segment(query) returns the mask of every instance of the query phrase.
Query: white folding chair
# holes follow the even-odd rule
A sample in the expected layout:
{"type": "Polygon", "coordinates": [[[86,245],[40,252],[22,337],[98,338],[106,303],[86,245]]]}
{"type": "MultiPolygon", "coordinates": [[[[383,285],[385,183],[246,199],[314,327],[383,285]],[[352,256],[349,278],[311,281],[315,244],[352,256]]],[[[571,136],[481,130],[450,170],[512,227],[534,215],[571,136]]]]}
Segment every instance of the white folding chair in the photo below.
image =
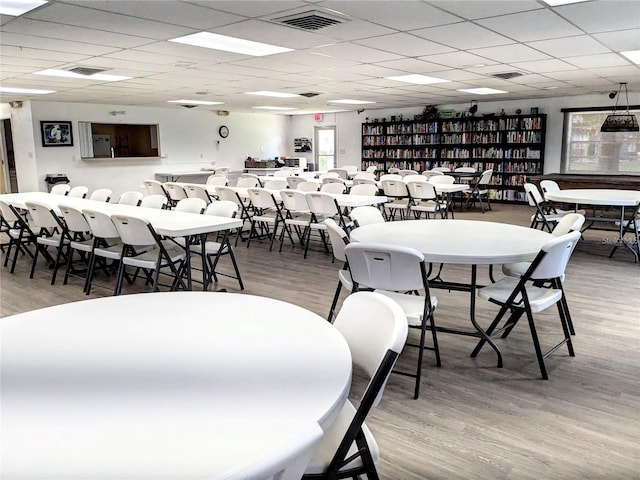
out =
{"type": "Polygon", "coordinates": [[[84,186],[76,186],[71,188],[67,194],[67,196],[75,198],[84,198],[87,196],[88,192],[88,187],[84,186]]]}
{"type": "Polygon", "coordinates": [[[200,214],[204,213],[207,206],[206,201],[200,198],[194,197],[190,198],[186,198],[178,201],[174,208],[174,211],[179,212],[191,213],[200,214]]]}
{"type": "MultiPolygon", "coordinates": [[[[71,206],[60,204],[58,208],[66,226],[66,232],[69,237],[69,250],[67,258],[67,264],[63,284],[67,285],[69,276],[81,272],[73,269],[74,253],[79,251],[80,257],[80,261],[86,263],[87,269],[91,252],[93,248],[93,239],[91,233],[91,228],[87,222],[81,210],[75,208],[71,206]]],[[[83,281],[86,281],[86,273],[83,281]]]]}
{"type": "Polygon", "coordinates": [[[363,475],[370,479],[378,478],[375,465],[379,457],[379,448],[370,430],[364,422],[371,409],[377,406],[383,394],[388,377],[407,339],[407,322],[401,308],[389,298],[373,292],[357,292],[346,298],[333,324],[336,329],[343,335],[351,351],[353,363],[363,371],[369,381],[357,408],[350,401],[346,402],[337,417],[325,432],[308,465],[303,479],[324,478],[359,478],[363,475]]]}
{"type": "Polygon", "coordinates": [[[381,223],[385,222],[384,216],[380,210],[376,207],[372,206],[360,206],[352,209],[349,215],[354,224],[354,228],[375,223],[381,223]]]}
{"type": "Polygon", "coordinates": [[[207,205],[212,202],[213,199],[206,189],[198,185],[185,185],[184,188],[186,194],[188,198],[198,198],[203,200],[207,205]]]}
{"type": "Polygon", "coordinates": [[[418,360],[415,372],[396,371],[396,373],[415,378],[414,398],[417,399],[419,395],[424,350],[434,350],[437,367],[441,365],[434,314],[438,302],[436,296],[431,296],[425,263],[424,255],[415,249],[393,245],[361,243],[349,243],[345,248],[345,254],[351,274],[354,292],[363,289],[372,289],[392,299],[402,307],[409,327],[420,331],[419,343],[408,343],[407,345],[418,348],[418,360]],[[433,346],[427,346],[425,342],[426,332],[431,331],[433,346]],[[416,295],[420,290],[424,291],[424,296],[416,295]]]}
{"type": "Polygon", "coordinates": [[[249,188],[248,193],[255,212],[251,218],[251,229],[247,243],[248,248],[252,238],[260,238],[267,237],[270,242],[269,250],[271,251],[278,231],[278,227],[284,225],[284,218],[280,206],[270,191],[262,188],[249,188]],[[258,231],[257,225],[260,225],[260,231],[258,231]]]}
{"type": "Polygon", "coordinates": [[[164,182],[163,186],[167,192],[169,200],[169,207],[172,208],[182,199],[188,198],[183,186],[174,182],[164,182]]]}
{"type": "Polygon", "coordinates": [[[151,194],[143,197],[140,204],[141,207],[150,208],[161,209],[165,209],[167,205],[168,201],[167,197],[165,195],[157,194],[151,194]]]}
{"type": "Polygon", "coordinates": [[[99,201],[101,201],[107,203],[110,201],[113,192],[109,189],[105,188],[94,190],[90,196],[90,200],[99,201]]]}
{"type": "Polygon", "coordinates": [[[228,177],[224,175],[219,174],[215,174],[209,176],[206,181],[207,186],[208,185],[219,186],[226,186],[228,183],[228,177]]]}
{"type": "Polygon", "coordinates": [[[279,250],[281,253],[284,240],[285,233],[288,229],[290,239],[293,239],[293,232],[295,232],[301,246],[305,246],[306,237],[309,233],[309,226],[312,218],[306,198],[305,193],[300,190],[287,189],[280,192],[284,222],[284,226],[280,234],[280,243],[279,250]]]}
{"type": "Polygon", "coordinates": [[[66,184],[56,184],[51,187],[50,194],[61,195],[67,195],[71,188],[70,185],[66,184]]]}
{"type": "MultiPolygon", "coordinates": [[[[548,241],[542,248],[525,273],[519,278],[509,276],[478,290],[478,296],[500,306],[500,310],[486,331],[487,336],[491,336],[495,333],[502,333],[501,338],[507,338],[522,316],[526,314],[542,378],[549,379],[544,360],[563,345],[567,345],[569,356],[575,356],[571,339],[571,335],[565,309],[561,302],[564,295],[561,280],[576,243],[580,237],[580,232],[571,232],[548,241]],[[541,312],[554,305],[557,305],[564,338],[546,353],[542,352],[534,320],[533,313],[541,312]],[[502,328],[495,330],[509,311],[509,317],[502,328]]],[[[486,342],[483,338],[471,353],[474,358],[486,342]]]]}
{"type": "Polygon", "coordinates": [[[127,191],[122,194],[119,199],[117,203],[123,205],[135,206],[139,206],[144,196],[141,192],[137,191],[127,191]]]}
{"type": "Polygon", "coordinates": [[[311,220],[309,226],[309,232],[306,238],[305,245],[304,258],[307,257],[311,234],[314,230],[317,231],[324,246],[326,252],[329,252],[326,235],[325,237],[326,226],[325,219],[332,218],[341,226],[346,225],[342,216],[341,210],[335,199],[331,194],[324,192],[307,192],[305,195],[311,215],[311,220]]]}
{"type": "Polygon", "coordinates": [[[344,250],[349,241],[347,233],[332,219],[327,219],[325,222],[331,245],[334,261],[341,261],[341,267],[338,273],[338,282],[327,319],[331,323],[339,297],[343,286],[347,291],[352,292],[353,285],[344,250]]]}
{"type": "Polygon", "coordinates": [[[407,187],[410,197],[410,210],[413,212],[416,219],[420,219],[423,212],[428,220],[432,214],[440,213],[440,217],[444,217],[446,203],[438,198],[434,185],[427,180],[424,176],[425,181],[411,181],[407,183],[407,187]]]}

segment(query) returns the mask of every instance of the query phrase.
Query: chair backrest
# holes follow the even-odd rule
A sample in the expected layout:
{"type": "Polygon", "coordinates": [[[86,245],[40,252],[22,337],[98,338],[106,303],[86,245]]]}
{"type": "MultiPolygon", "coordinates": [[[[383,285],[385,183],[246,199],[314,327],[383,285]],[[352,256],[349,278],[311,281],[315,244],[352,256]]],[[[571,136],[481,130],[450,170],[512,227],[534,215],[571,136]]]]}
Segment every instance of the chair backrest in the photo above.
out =
{"type": "Polygon", "coordinates": [[[333,172],[329,171],[319,175],[319,179],[322,181],[326,178],[340,178],[340,174],[337,172],[333,172]]]}
{"type": "Polygon", "coordinates": [[[381,175],[379,179],[380,182],[387,180],[402,180],[403,177],[401,175],[397,174],[388,173],[388,174],[381,175]]]}
{"type": "Polygon", "coordinates": [[[408,196],[408,192],[406,184],[402,179],[398,180],[382,180],[381,182],[382,188],[384,195],[391,197],[404,197],[408,196]]]}
{"type": "Polygon", "coordinates": [[[213,174],[208,177],[206,181],[207,186],[208,185],[221,186],[226,186],[228,183],[228,177],[218,174],[213,174]]]}
{"type": "Polygon", "coordinates": [[[183,199],[178,202],[174,208],[175,212],[181,212],[201,214],[204,212],[207,206],[207,202],[200,198],[194,198],[189,198],[183,199]]]}
{"type": "Polygon", "coordinates": [[[350,176],[357,174],[359,171],[359,166],[354,164],[346,164],[348,165],[343,165],[341,168],[347,171],[350,176]]]}
{"type": "Polygon", "coordinates": [[[349,241],[347,233],[332,219],[326,219],[325,223],[332,248],[334,258],[339,261],[346,262],[346,258],[344,250],[349,241]]]}
{"type": "Polygon", "coordinates": [[[67,195],[71,188],[70,185],[66,184],[56,184],[51,187],[50,193],[58,195],[67,195]]]}
{"type": "Polygon", "coordinates": [[[155,245],[159,243],[157,237],[150,226],[149,221],[141,217],[137,217],[125,215],[112,215],[111,219],[121,239],[124,244],[133,246],[140,245],[155,245]]]}
{"type": "Polygon", "coordinates": [[[354,180],[361,179],[366,179],[375,181],[375,175],[374,173],[366,172],[359,172],[354,176],[354,180]]]}
{"type": "Polygon", "coordinates": [[[366,170],[367,173],[375,174],[375,173],[378,169],[377,165],[371,165],[367,167],[366,170]]]}
{"type": "Polygon", "coordinates": [[[356,226],[362,226],[377,223],[384,223],[385,221],[384,217],[381,211],[377,208],[373,206],[361,206],[353,208],[349,214],[350,218],[358,225],[356,226]]]}
{"type": "Polygon", "coordinates": [[[187,198],[187,194],[182,186],[176,183],[172,182],[167,182],[163,184],[163,185],[170,199],[174,202],[187,198]]]}
{"type": "MultiPolygon", "coordinates": [[[[342,306],[333,323],[334,327],[342,334],[350,348],[353,363],[363,370],[371,380],[364,394],[358,412],[363,407],[368,409],[377,405],[382,395],[386,382],[395,360],[402,350],[406,342],[408,333],[408,325],[404,311],[398,304],[386,296],[373,292],[355,292],[348,296],[344,301],[342,306]],[[392,352],[391,359],[388,352],[392,352]]],[[[363,422],[365,415],[360,418],[363,422]]],[[[349,244],[347,248],[355,244],[349,244]]]]}
{"type": "Polygon", "coordinates": [[[308,206],[306,197],[304,192],[300,190],[287,189],[282,191],[280,194],[284,209],[294,212],[299,212],[308,211],[309,207],[308,206]]]}
{"type": "Polygon", "coordinates": [[[478,180],[478,185],[482,185],[485,186],[489,184],[492,176],[493,174],[493,169],[489,169],[484,171],[483,172],[479,181],[478,180]]]}
{"type": "Polygon", "coordinates": [[[472,167],[466,167],[462,166],[464,167],[458,167],[454,169],[455,172],[470,173],[475,173],[476,171],[476,169],[472,167]]]}
{"type": "Polygon", "coordinates": [[[198,198],[203,200],[207,204],[211,202],[211,198],[206,190],[202,187],[198,185],[185,185],[184,189],[186,194],[188,198],[198,198]]]}
{"type": "Polygon", "coordinates": [[[455,182],[455,178],[453,176],[445,175],[441,175],[439,176],[433,176],[428,178],[428,182],[432,183],[433,184],[452,184],[455,182]]]}
{"type": "Polygon", "coordinates": [[[374,184],[362,183],[364,184],[354,184],[349,191],[349,194],[354,195],[358,195],[375,196],[378,191],[378,187],[374,184]]]}
{"type": "Polygon", "coordinates": [[[542,192],[545,196],[547,193],[551,193],[560,191],[560,187],[559,187],[558,183],[552,180],[541,180],[540,183],[540,187],[542,191],[542,192]]]}
{"type": "Polygon", "coordinates": [[[341,179],[343,178],[335,177],[323,177],[322,180],[322,184],[332,183],[345,184],[345,180],[341,179]]]}
{"type": "Polygon", "coordinates": [[[263,188],[249,188],[247,191],[252,204],[255,208],[260,209],[270,209],[277,208],[277,203],[274,198],[271,192],[263,188]]]}
{"type": "Polygon", "coordinates": [[[127,191],[122,194],[117,202],[118,204],[134,206],[139,206],[144,196],[141,192],[137,191],[127,191]]]}
{"type": "Polygon", "coordinates": [[[345,247],[345,253],[350,269],[353,281],[360,286],[364,287],[394,291],[411,291],[425,288],[426,279],[423,275],[424,269],[424,254],[412,248],[402,246],[371,243],[351,243],[345,247]]]}
{"type": "Polygon", "coordinates": [[[296,189],[299,184],[304,182],[307,180],[303,177],[297,176],[287,176],[286,178],[287,184],[290,189],[296,189]]]}
{"type": "Polygon", "coordinates": [[[437,194],[434,185],[428,181],[410,181],[412,182],[407,182],[407,186],[410,196],[415,199],[426,200],[437,200],[437,194]]]}
{"type": "Polygon", "coordinates": [[[260,182],[258,177],[252,174],[242,174],[237,181],[236,186],[244,188],[254,188],[260,186],[260,182]],[[251,175],[253,176],[246,176],[251,175]]]}
{"type": "Polygon", "coordinates": [[[7,223],[11,225],[19,220],[18,216],[16,215],[15,210],[10,207],[9,204],[2,200],[0,200],[0,212],[3,218],[7,223]]]}
{"type": "Polygon", "coordinates": [[[395,167],[391,167],[388,169],[388,173],[391,174],[399,174],[400,170],[399,168],[395,167]]]}
{"type": "Polygon", "coordinates": [[[304,181],[306,182],[302,182],[297,185],[297,190],[299,190],[303,192],[309,192],[318,191],[320,188],[320,183],[315,181],[304,181]]]}
{"type": "Polygon", "coordinates": [[[90,196],[90,200],[98,201],[107,202],[111,199],[112,191],[112,190],[105,188],[94,190],[90,196]]]}
{"type": "Polygon", "coordinates": [[[234,218],[237,214],[238,210],[238,206],[236,202],[225,200],[214,201],[208,205],[205,211],[205,215],[222,216],[220,217],[234,218]]]}
{"type": "Polygon", "coordinates": [[[309,209],[313,213],[317,215],[328,216],[332,216],[340,213],[340,210],[334,198],[331,194],[324,192],[307,192],[305,195],[309,209]]]}
{"type": "Polygon", "coordinates": [[[281,169],[274,172],[273,175],[274,177],[278,177],[285,178],[291,175],[291,169],[287,168],[281,168],[281,169]]]}
{"type": "Polygon", "coordinates": [[[229,168],[227,167],[219,167],[214,169],[214,174],[217,175],[221,175],[227,177],[228,177],[229,172],[229,168]]]}
{"type": "Polygon", "coordinates": [[[161,209],[165,209],[168,201],[166,195],[160,194],[153,194],[144,196],[140,204],[141,207],[161,209]]]}
{"type": "Polygon", "coordinates": [[[24,202],[32,218],[31,225],[33,227],[48,229],[59,228],[61,227],[61,223],[59,220],[48,206],[39,202],[24,202]]]}
{"type": "Polygon", "coordinates": [[[344,193],[346,191],[346,187],[344,183],[340,182],[338,183],[328,182],[330,183],[325,183],[321,186],[320,191],[329,193],[340,194],[344,193]]]}
{"type": "Polygon", "coordinates": [[[60,204],[58,207],[62,217],[64,220],[67,228],[70,233],[83,233],[90,232],[91,228],[81,210],[71,206],[60,204]]]}
{"type": "Polygon", "coordinates": [[[450,170],[450,168],[446,167],[434,167],[430,170],[435,171],[439,171],[444,173],[445,172],[449,172],[450,170]]]}
{"type": "Polygon", "coordinates": [[[76,186],[72,188],[71,188],[67,194],[67,196],[75,198],[84,198],[87,196],[88,192],[88,187],[84,186],[76,186]]]}
{"type": "Polygon", "coordinates": [[[216,189],[216,194],[220,200],[224,200],[231,201],[237,204],[237,205],[241,205],[241,201],[236,192],[233,188],[227,187],[218,186],[216,189]]]}
{"type": "Polygon", "coordinates": [[[530,267],[523,277],[533,280],[543,280],[557,278],[561,278],[564,274],[565,270],[574,248],[581,236],[580,231],[574,231],[569,233],[556,237],[546,243],[541,249],[538,255],[532,262],[530,267]]]}
{"type": "Polygon", "coordinates": [[[334,172],[338,174],[339,178],[346,180],[348,177],[348,172],[346,169],[340,168],[334,168],[328,170],[328,173],[334,173],[334,172]]]}
{"type": "Polygon", "coordinates": [[[91,229],[91,231],[94,237],[105,239],[112,238],[118,238],[119,236],[118,232],[109,215],[104,213],[88,209],[83,209],[82,212],[86,219],[91,229]]]}
{"type": "Polygon", "coordinates": [[[253,461],[251,465],[226,471],[218,476],[214,476],[212,480],[248,480],[252,479],[269,480],[298,480],[302,478],[318,444],[322,438],[324,433],[322,429],[317,423],[313,422],[309,428],[303,428],[295,435],[282,442],[275,447],[267,450],[263,455],[253,461]]]}
{"type": "Polygon", "coordinates": [[[441,171],[437,170],[428,170],[423,172],[422,171],[422,175],[428,178],[435,176],[440,176],[445,174],[441,171]]]}
{"type": "Polygon", "coordinates": [[[145,179],[147,180],[143,180],[143,184],[145,187],[149,195],[166,195],[167,193],[164,188],[161,182],[155,180],[149,179],[145,179]]]}
{"type": "Polygon", "coordinates": [[[397,173],[403,177],[405,177],[411,175],[418,175],[418,172],[414,170],[410,169],[402,169],[397,173]]]}
{"type": "Polygon", "coordinates": [[[555,236],[559,236],[564,235],[573,231],[580,231],[581,228],[585,221],[585,216],[579,213],[570,213],[565,215],[559,220],[551,233],[555,236]]]}
{"type": "Polygon", "coordinates": [[[287,188],[288,187],[288,183],[286,179],[287,178],[280,178],[276,179],[272,179],[268,180],[264,183],[264,188],[272,190],[282,190],[287,188]]]}
{"type": "Polygon", "coordinates": [[[377,188],[377,184],[375,179],[360,177],[362,178],[354,178],[353,181],[353,185],[367,184],[376,186],[377,188]]]}
{"type": "Polygon", "coordinates": [[[535,207],[539,207],[544,201],[538,189],[535,184],[529,183],[525,183],[523,186],[526,194],[529,205],[535,207]]]}
{"type": "Polygon", "coordinates": [[[403,180],[407,183],[413,181],[420,181],[425,182],[428,180],[426,176],[418,174],[410,174],[412,175],[407,175],[403,177],[403,180]]]}

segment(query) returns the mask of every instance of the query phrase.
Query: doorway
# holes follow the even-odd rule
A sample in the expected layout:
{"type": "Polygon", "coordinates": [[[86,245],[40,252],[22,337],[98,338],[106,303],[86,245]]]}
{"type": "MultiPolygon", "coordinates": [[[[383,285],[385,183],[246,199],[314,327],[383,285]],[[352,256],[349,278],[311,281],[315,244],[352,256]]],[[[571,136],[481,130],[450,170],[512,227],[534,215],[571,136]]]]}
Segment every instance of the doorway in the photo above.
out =
{"type": "Polygon", "coordinates": [[[336,135],[336,126],[331,126],[329,127],[314,127],[314,142],[316,146],[315,155],[315,162],[318,171],[323,172],[335,167],[336,135]]]}
{"type": "Polygon", "coordinates": [[[0,193],[14,193],[18,191],[14,152],[11,125],[10,119],[3,119],[0,125],[0,193]]]}

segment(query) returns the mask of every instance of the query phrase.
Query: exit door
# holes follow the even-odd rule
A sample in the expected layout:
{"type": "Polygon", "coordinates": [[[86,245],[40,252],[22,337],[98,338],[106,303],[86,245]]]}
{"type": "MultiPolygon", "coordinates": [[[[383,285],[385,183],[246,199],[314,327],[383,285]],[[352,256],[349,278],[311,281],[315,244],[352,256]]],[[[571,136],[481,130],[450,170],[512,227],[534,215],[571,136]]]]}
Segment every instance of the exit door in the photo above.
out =
{"type": "Polygon", "coordinates": [[[317,146],[315,156],[315,162],[318,167],[318,171],[325,172],[329,169],[335,168],[335,159],[336,143],[335,139],[336,129],[335,125],[330,127],[314,127],[314,135],[315,145],[317,146]]]}

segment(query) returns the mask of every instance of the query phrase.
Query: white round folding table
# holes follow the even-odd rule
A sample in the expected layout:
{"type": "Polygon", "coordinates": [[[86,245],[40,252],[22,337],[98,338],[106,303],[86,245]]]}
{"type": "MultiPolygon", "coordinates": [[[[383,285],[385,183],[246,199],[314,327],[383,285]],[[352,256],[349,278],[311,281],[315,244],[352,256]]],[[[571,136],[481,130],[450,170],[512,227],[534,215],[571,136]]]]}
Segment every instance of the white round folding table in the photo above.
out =
{"type": "Polygon", "coordinates": [[[470,292],[470,320],[476,331],[471,332],[438,327],[439,331],[458,334],[477,336],[487,341],[498,357],[498,366],[502,367],[502,357],[498,347],[477,322],[475,318],[475,294],[477,286],[477,266],[527,261],[531,261],[545,243],[554,237],[549,233],[521,226],[494,222],[467,220],[435,219],[431,220],[414,220],[387,222],[367,225],[354,229],[349,236],[351,241],[405,246],[413,248],[424,254],[426,262],[433,263],[471,265],[471,278],[469,284],[436,281],[430,280],[430,287],[470,292]]]}
{"type": "Polygon", "coordinates": [[[163,479],[219,478],[223,473],[252,463],[269,451],[296,448],[288,443],[313,422],[326,429],[347,399],[351,378],[351,359],[348,346],[337,330],[319,316],[300,307],[272,299],[247,295],[206,292],[169,292],[120,296],[72,303],[3,318],[1,322],[1,427],[2,451],[0,478],[43,479],[146,478],[163,479]]]}

